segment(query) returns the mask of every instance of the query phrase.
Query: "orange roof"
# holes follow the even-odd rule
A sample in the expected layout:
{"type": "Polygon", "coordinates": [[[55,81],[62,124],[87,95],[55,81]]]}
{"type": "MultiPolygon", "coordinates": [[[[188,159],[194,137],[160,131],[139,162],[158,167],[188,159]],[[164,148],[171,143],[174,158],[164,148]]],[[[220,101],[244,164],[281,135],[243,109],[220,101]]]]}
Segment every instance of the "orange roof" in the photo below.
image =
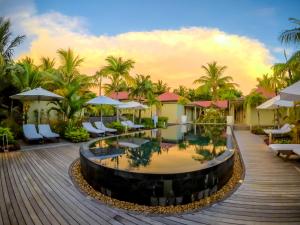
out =
{"type": "Polygon", "coordinates": [[[157,97],[159,101],[164,102],[177,102],[180,98],[180,96],[174,93],[170,92],[166,92],[162,94],[157,97]]]}
{"type": "Polygon", "coordinates": [[[126,91],[122,91],[120,92],[111,92],[113,93],[109,94],[109,97],[114,99],[121,100],[128,100],[129,98],[129,93],[126,91]]]}
{"type": "Polygon", "coordinates": [[[226,100],[219,100],[217,101],[197,101],[190,103],[193,105],[202,107],[207,108],[212,106],[216,106],[216,107],[224,109],[228,107],[228,101],[226,100]]]}
{"type": "Polygon", "coordinates": [[[270,91],[262,87],[257,87],[255,90],[255,92],[259,93],[264,96],[264,97],[270,99],[268,98],[272,98],[276,96],[276,93],[272,91],[270,91]]]}

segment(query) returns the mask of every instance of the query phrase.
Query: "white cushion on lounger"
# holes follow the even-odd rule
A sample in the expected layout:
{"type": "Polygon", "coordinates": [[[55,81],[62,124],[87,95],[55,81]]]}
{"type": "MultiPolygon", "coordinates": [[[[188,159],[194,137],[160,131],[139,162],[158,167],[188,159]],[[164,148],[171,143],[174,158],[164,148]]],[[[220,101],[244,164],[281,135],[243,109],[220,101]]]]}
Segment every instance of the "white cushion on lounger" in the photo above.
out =
{"type": "Polygon", "coordinates": [[[41,135],[38,133],[34,124],[24,124],[23,127],[23,132],[26,139],[31,140],[38,140],[43,139],[42,135],[41,135]]]}
{"type": "Polygon", "coordinates": [[[143,128],[144,126],[143,125],[135,124],[131,121],[129,120],[125,122],[127,123],[129,127],[134,128],[143,128]]]}
{"type": "Polygon", "coordinates": [[[300,147],[299,147],[295,149],[293,149],[293,151],[294,153],[300,156],[300,147]]]}
{"type": "Polygon", "coordinates": [[[98,121],[97,121],[94,123],[96,127],[97,128],[104,131],[109,132],[117,132],[117,130],[112,128],[108,128],[102,123],[104,122],[98,121]]]}
{"type": "Polygon", "coordinates": [[[268,134],[283,134],[291,132],[291,131],[294,126],[295,125],[285,124],[279,129],[264,129],[264,132],[268,134]]]}
{"type": "Polygon", "coordinates": [[[52,132],[51,128],[50,128],[49,124],[40,124],[38,125],[39,135],[40,133],[43,137],[48,138],[59,138],[60,136],[59,134],[52,132]]]}
{"type": "Polygon", "coordinates": [[[276,151],[291,151],[295,149],[300,149],[300,144],[270,144],[269,147],[271,150],[276,151]]]}
{"type": "Polygon", "coordinates": [[[100,134],[105,133],[105,131],[97,129],[95,127],[94,128],[90,122],[83,122],[82,124],[84,129],[88,131],[89,133],[100,134]]]}

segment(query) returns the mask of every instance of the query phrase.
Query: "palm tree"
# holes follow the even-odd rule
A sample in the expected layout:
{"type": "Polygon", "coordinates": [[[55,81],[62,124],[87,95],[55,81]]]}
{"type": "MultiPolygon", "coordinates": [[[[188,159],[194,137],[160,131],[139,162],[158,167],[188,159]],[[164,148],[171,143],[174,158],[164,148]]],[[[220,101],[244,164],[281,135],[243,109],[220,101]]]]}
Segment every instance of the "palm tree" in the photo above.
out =
{"type": "Polygon", "coordinates": [[[9,20],[2,17],[0,17],[0,53],[4,58],[5,61],[10,61],[14,52],[14,48],[21,44],[25,38],[25,36],[23,35],[19,35],[13,38],[12,39],[12,34],[10,30],[10,28],[11,24],[9,20]]]}
{"type": "Polygon", "coordinates": [[[169,91],[170,89],[170,87],[168,87],[168,84],[163,82],[162,80],[158,80],[157,83],[154,83],[154,93],[157,95],[159,95],[169,91]]]}
{"type": "Polygon", "coordinates": [[[32,59],[28,57],[25,58],[17,63],[12,71],[12,82],[14,86],[18,88],[19,91],[25,91],[33,89],[39,87],[41,84],[41,80],[42,74],[39,70],[37,66],[35,66],[32,59]]]}
{"type": "Polygon", "coordinates": [[[188,94],[188,90],[185,86],[181,85],[177,88],[179,89],[174,89],[173,93],[174,91],[174,93],[179,95],[183,97],[187,96],[188,94]]]}
{"type": "Polygon", "coordinates": [[[99,87],[99,96],[103,95],[102,94],[102,79],[107,77],[108,76],[102,68],[101,70],[97,71],[93,77],[94,85],[99,87]]]}
{"type": "Polygon", "coordinates": [[[160,113],[160,109],[161,111],[162,104],[153,93],[149,92],[147,95],[147,104],[149,105],[151,112],[150,110],[151,114],[150,113],[152,119],[153,114],[152,109],[153,104],[156,108],[156,114],[159,115],[160,113]]]}
{"type": "Polygon", "coordinates": [[[4,58],[1,54],[0,57],[0,78],[1,82],[0,89],[0,94],[9,84],[9,80],[7,71],[8,67],[7,63],[6,63],[4,58]]]}
{"type": "Polygon", "coordinates": [[[258,87],[263,87],[263,88],[271,91],[275,91],[273,89],[272,83],[272,79],[271,76],[267,73],[265,74],[263,74],[262,77],[257,77],[257,79],[256,79],[258,83],[257,86],[258,87]]]}
{"type": "Polygon", "coordinates": [[[61,115],[60,118],[64,121],[66,121],[70,119],[74,119],[75,116],[77,112],[81,111],[84,107],[84,103],[88,100],[88,95],[82,95],[84,96],[79,95],[79,91],[81,87],[81,83],[79,82],[73,82],[72,85],[67,85],[61,93],[64,97],[65,98],[61,101],[51,102],[52,106],[48,111],[48,112],[52,111],[56,111],[57,112],[61,115]]]}
{"type": "Polygon", "coordinates": [[[120,57],[108,56],[106,59],[107,65],[103,68],[103,72],[108,75],[108,77],[111,81],[111,90],[116,92],[118,96],[119,89],[118,84],[120,84],[124,81],[128,83],[131,83],[133,79],[132,78],[129,73],[132,68],[134,67],[134,63],[136,63],[132,60],[124,60],[120,57]],[[113,82],[117,82],[117,84],[113,84],[113,82]]]}
{"type": "Polygon", "coordinates": [[[130,89],[130,96],[137,99],[140,103],[142,99],[147,97],[147,95],[151,92],[152,94],[153,84],[151,80],[150,75],[146,75],[146,76],[141,74],[137,74],[135,78],[132,86],[130,89]]]}
{"type": "Polygon", "coordinates": [[[109,83],[104,84],[104,86],[105,94],[109,94],[113,92],[119,93],[119,92],[123,91],[127,91],[128,89],[128,87],[125,81],[120,78],[115,77],[112,77],[110,78],[111,82],[109,83]]]}
{"type": "Polygon", "coordinates": [[[50,72],[54,70],[55,68],[54,69],[55,65],[55,60],[54,58],[52,59],[48,57],[41,57],[41,65],[39,66],[42,71],[48,71],[50,72]]]}
{"type": "MultiPolygon", "coordinates": [[[[135,78],[132,86],[130,89],[130,97],[135,98],[140,102],[144,99],[151,93],[152,93],[153,85],[151,80],[150,75],[146,75],[146,76],[141,74],[137,74],[135,78]]],[[[139,110],[139,120],[141,123],[141,110],[139,110]]]]}
{"type": "Polygon", "coordinates": [[[224,76],[223,74],[227,67],[225,66],[220,66],[216,64],[218,63],[214,61],[214,62],[206,64],[208,65],[206,66],[202,66],[205,72],[205,75],[203,75],[198,79],[193,82],[197,84],[201,84],[201,87],[206,87],[212,90],[212,98],[213,100],[217,100],[218,96],[218,92],[220,88],[224,87],[233,88],[237,86],[239,86],[231,81],[234,79],[230,76],[224,76]]]}
{"type": "Polygon", "coordinates": [[[298,19],[293,18],[289,18],[289,22],[290,21],[294,24],[296,24],[296,26],[295,28],[286,30],[280,34],[279,38],[282,43],[300,43],[300,20],[298,19]]]}
{"type": "Polygon", "coordinates": [[[65,81],[70,82],[74,79],[81,75],[79,71],[79,67],[80,67],[84,60],[84,59],[79,57],[79,55],[75,56],[74,52],[70,48],[66,50],[62,49],[59,49],[57,52],[59,56],[60,60],[60,65],[62,65],[58,68],[60,73],[62,74],[65,81]]]}

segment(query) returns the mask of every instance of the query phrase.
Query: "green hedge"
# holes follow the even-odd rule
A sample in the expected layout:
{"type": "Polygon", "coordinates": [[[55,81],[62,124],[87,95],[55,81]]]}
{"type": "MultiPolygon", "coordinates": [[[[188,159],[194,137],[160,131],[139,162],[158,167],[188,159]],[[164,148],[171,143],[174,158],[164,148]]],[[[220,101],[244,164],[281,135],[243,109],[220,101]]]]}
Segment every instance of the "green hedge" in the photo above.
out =
{"type": "MultiPolygon", "coordinates": [[[[146,127],[144,128],[150,128],[148,129],[154,128],[154,126],[153,119],[149,117],[145,117],[141,119],[142,124],[146,127]]],[[[164,125],[167,125],[168,121],[168,117],[158,117],[157,127],[160,128],[164,127],[164,125]]]]}

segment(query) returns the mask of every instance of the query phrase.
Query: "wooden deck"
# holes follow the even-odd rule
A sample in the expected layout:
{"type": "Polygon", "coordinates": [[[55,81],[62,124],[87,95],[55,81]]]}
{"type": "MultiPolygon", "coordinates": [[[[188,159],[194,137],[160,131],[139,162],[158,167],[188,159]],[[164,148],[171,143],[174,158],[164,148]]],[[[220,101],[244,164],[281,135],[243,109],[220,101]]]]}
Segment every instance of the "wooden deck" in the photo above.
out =
{"type": "Polygon", "coordinates": [[[236,192],[226,200],[204,210],[197,212],[171,216],[147,216],[121,211],[91,200],[83,196],[73,185],[68,174],[69,165],[78,157],[78,145],[64,145],[60,147],[0,154],[0,224],[103,224],[171,224],[190,224],[259,224],[263,223],[294,224],[300,224],[300,161],[285,161],[273,155],[267,148],[259,137],[252,135],[247,131],[235,131],[246,167],[246,174],[244,182],[236,192]]]}

